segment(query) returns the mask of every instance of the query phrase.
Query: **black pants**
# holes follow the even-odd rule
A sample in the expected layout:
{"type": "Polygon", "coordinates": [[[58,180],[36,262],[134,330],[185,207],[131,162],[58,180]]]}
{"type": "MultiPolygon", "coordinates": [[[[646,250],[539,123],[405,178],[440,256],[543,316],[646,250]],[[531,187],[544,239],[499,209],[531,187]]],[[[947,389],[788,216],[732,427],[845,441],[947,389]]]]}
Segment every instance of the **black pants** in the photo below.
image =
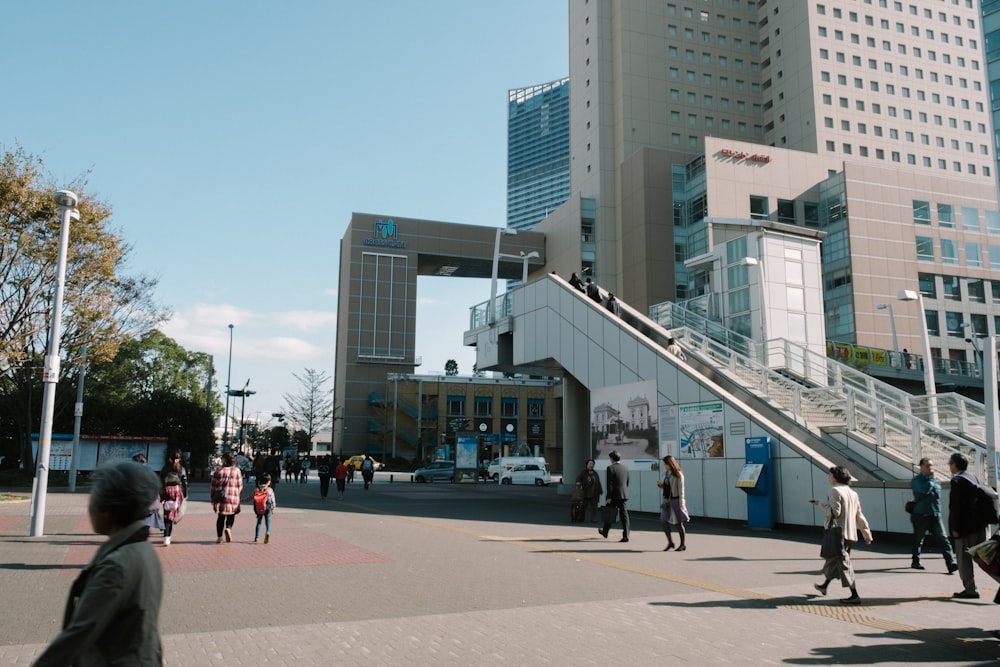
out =
{"type": "Polygon", "coordinates": [[[174,522],[168,519],[164,518],[164,529],[163,533],[164,537],[171,537],[172,533],[172,529],[174,524],[174,522]]]}
{"type": "Polygon", "coordinates": [[[235,518],[235,514],[223,515],[225,514],[218,514],[217,519],[217,537],[223,537],[224,528],[232,529],[235,518]]]}
{"type": "MultiPolygon", "coordinates": [[[[630,528],[629,515],[627,509],[627,501],[623,500],[616,501],[612,501],[611,504],[618,509],[618,515],[623,527],[623,537],[628,539],[630,532],[630,528]]],[[[605,523],[602,530],[606,531],[610,530],[612,523],[605,523]]]]}
{"type": "Polygon", "coordinates": [[[330,475],[319,475],[320,490],[320,494],[323,499],[327,498],[329,490],[330,482],[330,475]]]}

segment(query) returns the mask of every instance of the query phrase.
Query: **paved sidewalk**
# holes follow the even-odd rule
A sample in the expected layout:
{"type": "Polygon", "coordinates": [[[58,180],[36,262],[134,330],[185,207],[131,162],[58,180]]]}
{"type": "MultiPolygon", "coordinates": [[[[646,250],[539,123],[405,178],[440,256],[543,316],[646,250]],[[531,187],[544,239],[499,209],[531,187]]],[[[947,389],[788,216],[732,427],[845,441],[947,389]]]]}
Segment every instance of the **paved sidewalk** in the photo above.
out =
{"type": "MultiPolygon", "coordinates": [[[[733,525],[694,520],[686,553],[662,552],[665,540],[653,515],[634,515],[631,542],[619,544],[620,528],[603,540],[593,524],[568,523],[568,499],[551,487],[502,487],[490,484],[415,484],[381,475],[369,492],[358,481],[348,486],[346,499],[320,501],[316,479],[307,484],[279,484],[271,544],[253,544],[254,516],[248,505],[237,519],[232,544],[217,545],[206,484],[192,486],[192,506],[169,547],[158,547],[167,581],[160,623],[168,665],[466,665],[470,664],[563,665],[651,664],[673,659],[696,665],[743,664],[988,665],[1000,661],[1000,644],[986,630],[1000,627],[1000,605],[991,604],[997,585],[980,571],[981,600],[951,600],[960,585],[956,576],[946,576],[942,558],[924,555],[925,571],[910,570],[907,548],[899,539],[881,539],[854,552],[862,607],[839,605],[840,589],[832,584],[829,597],[818,597],[811,585],[820,578],[819,535],[800,531],[752,532],[733,525]]],[[[56,633],[66,594],[77,572],[103,539],[90,533],[83,494],[54,493],[48,498],[44,537],[30,539],[28,502],[0,503],[0,665],[27,665],[56,633]]]]}

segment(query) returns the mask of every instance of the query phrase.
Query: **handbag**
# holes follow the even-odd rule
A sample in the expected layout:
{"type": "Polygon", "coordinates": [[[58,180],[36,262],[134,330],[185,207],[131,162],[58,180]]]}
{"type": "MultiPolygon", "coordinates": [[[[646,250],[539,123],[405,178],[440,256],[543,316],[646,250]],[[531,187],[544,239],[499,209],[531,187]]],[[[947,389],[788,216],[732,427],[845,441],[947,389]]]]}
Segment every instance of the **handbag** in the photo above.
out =
{"type": "Polygon", "coordinates": [[[223,502],[225,497],[223,491],[220,489],[213,492],[211,499],[213,504],[219,504],[223,502]]]}
{"type": "Polygon", "coordinates": [[[820,556],[824,558],[831,558],[838,557],[844,550],[843,528],[834,522],[832,525],[827,525],[824,530],[823,539],[820,552],[820,556]]]}
{"type": "Polygon", "coordinates": [[[618,516],[618,508],[613,505],[605,505],[600,508],[600,513],[601,519],[604,524],[614,524],[618,516]]]}
{"type": "Polygon", "coordinates": [[[904,506],[904,510],[909,514],[913,514],[912,513],[915,507],[915,500],[911,500],[906,502],[904,506]]]}

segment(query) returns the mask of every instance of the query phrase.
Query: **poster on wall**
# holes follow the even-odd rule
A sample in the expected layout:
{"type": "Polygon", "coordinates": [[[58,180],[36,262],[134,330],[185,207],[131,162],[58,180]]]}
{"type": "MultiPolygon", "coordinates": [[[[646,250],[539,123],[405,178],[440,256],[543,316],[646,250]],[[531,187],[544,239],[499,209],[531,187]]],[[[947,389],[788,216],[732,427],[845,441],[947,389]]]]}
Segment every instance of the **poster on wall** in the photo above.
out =
{"type": "Polygon", "coordinates": [[[723,402],[713,402],[679,406],[679,423],[680,457],[691,458],[715,458],[724,456],[724,417],[723,402]]]}
{"type": "Polygon", "coordinates": [[[646,459],[658,456],[659,448],[657,397],[655,380],[599,388],[591,391],[591,447],[595,459],[607,458],[610,451],[617,450],[623,460],[646,459]]]}
{"type": "Polygon", "coordinates": [[[678,441],[679,424],[678,419],[678,406],[674,405],[670,405],[664,407],[659,410],[659,421],[660,445],[659,458],[660,460],[667,455],[671,455],[675,457],[679,456],[678,441]]]}
{"type": "Polygon", "coordinates": [[[455,449],[455,467],[459,470],[476,470],[478,463],[479,436],[474,432],[462,432],[457,435],[455,449]]]}

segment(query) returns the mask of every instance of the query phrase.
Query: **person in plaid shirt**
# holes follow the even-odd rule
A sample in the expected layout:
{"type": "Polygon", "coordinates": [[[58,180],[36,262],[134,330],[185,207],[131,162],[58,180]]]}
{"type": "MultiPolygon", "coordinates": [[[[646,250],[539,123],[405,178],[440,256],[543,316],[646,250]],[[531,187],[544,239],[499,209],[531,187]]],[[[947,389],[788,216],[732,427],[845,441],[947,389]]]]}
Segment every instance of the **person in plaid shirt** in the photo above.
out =
{"type": "Polygon", "coordinates": [[[228,452],[223,455],[222,466],[213,473],[211,485],[211,497],[213,509],[217,514],[217,543],[228,542],[232,541],[232,529],[236,515],[240,510],[240,501],[243,485],[243,475],[241,470],[235,466],[235,457],[232,452],[228,452]]]}

